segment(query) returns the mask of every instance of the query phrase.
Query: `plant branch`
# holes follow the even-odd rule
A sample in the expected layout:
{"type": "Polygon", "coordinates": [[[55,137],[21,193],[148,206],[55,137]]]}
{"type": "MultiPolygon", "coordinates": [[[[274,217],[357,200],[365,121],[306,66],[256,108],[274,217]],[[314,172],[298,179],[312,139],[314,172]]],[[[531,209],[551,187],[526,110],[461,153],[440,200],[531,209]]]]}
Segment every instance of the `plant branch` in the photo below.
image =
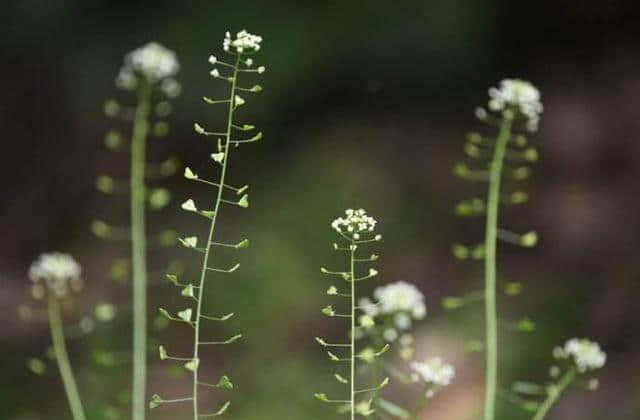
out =
{"type": "Polygon", "coordinates": [[[555,403],[563,392],[567,387],[574,380],[576,373],[575,367],[571,367],[563,376],[560,380],[556,385],[552,385],[547,391],[548,396],[545,401],[541,404],[532,420],[543,420],[550,409],[555,403]]]}
{"type": "Polygon", "coordinates": [[[235,107],[234,99],[235,95],[238,68],[242,54],[238,54],[234,67],[230,90],[228,114],[227,127],[224,148],[223,146],[224,156],[221,163],[222,167],[218,189],[209,231],[206,248],[205,248],[198,292],[198,300],[195,319],[194,346],[194,353],[193,360],[196,361],[196,366],[193,370],[193,420],[199,420],[198,391],[198,363],[200,340],[200,322],[202,311],[204,288],[208,265],[212,247],[214,242],[214,233],[220,205],[222,202],[223,187],[225,184],[225,178],[227,170],[233,120],[233,115],[235,107]]]}
{"type": "Polygon", "coordinates": [[[64,336],[60,307],[58,299],[52,295],[49,298],[48,311],[48,315],[55,356],[59,369],[71,411],[73,420],[85,420],[86,418],[69,359],[64,336]]]}
{"type": "Polygon", "coordinates": [[[130,215],[131,221],[133,297],[133,377],[132,414],[132,420],[144,420],[146,407],[146,373],[147,351],[147,283],[146,242],[145,209],[145,156],[146,140],[149,129],[148,119],[150,110],[150,101],[152,86],[149,82],[143,81],[139,89],[138,98],[134,119],[131,145],[130,192],[131,190],[130,215]]]}
{"type": "Polygon", "coordinates": [[[503,164],[507,143],[511,135],[512,118],[507,117],[506,112],[500,128],[490,168],[486,222],[485,255],[485,311],[486,333],[486,380],[484,414],[484,420],[495,420],[495,407],[497,380],[497,366],[498,360],[496,286],[496,261],[497,227],[500,193],[500,187],[503,164]]]}

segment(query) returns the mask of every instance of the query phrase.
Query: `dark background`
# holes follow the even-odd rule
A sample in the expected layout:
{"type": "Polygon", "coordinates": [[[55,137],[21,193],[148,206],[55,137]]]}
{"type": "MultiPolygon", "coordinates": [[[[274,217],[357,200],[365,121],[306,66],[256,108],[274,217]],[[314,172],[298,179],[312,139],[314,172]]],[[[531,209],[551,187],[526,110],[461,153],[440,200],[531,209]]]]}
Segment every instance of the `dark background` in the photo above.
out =
{"type": "MultiPolygon", "coordinates": [[[[328,224],[347,207],[365,207],[377,220],[385,239],[374,248],[382,255],[380,282],[404,280],[416,283],[426,295],[430,314],[417,330],[419,356],[441,354],[458,366],[455,382],[432,401],[429,419],[476,420],[482,397],[482,354],[467,351],[467,340],[482,339],[481,304],[452,313],[443,311],[438,303],[444,295],[459,295],[481,287],[481,265],[456,262],[450,254],[450,243],[480,241],[483,221],[460,221],[451,210],[456,201],[484,191],[452,177],[451,166],[463,157],[464,133],[475,126],[472,109],[487,102],[486,89],[506,77],[527,78],[540,88],[545,108],[540,131],[532,140],[542,155],[527,186],[532,202],[504,212],[503,224],[515,231],[538,230],[541,240],[533,251],[500,247],[500,282],[521,281],[525,293],[516,297],[499,297],[503,325],[528,315],[537,326],[530,335],[502,329],[500,382],[506,386],[515,379],[544,381],[551,361],[550,349],[573,336],[588,336],[600,342],[609,355],[597,393],[572,388],[550,415],[549,419],[640,419],[640,343],[638,336],[640,213],[640,54],[635,3],[600,0],[539,2],[438,0],[434,1],[281,1],[277,2],[24,0],[3,2],[0,27],[3,90],[0,96],[3,162],[0,166],[1,273],[0,418],[16,420],[67,419],[69,415],[57,372],[51,361],[43,377],[31,374],[24,365],[29,356],[41,357],[49,341],[45,322],[19,322],[14,307],[30,302],[26,270],[37,254],[54,249],[73,253],[84,266],[87,284],[68,320],[71,325],[98,302],[115,302],[119,309],[117,320],[71,342],[72,358],[92,420],[128,418],[130,326],[128,283],[111,281],[107,271],[115,258],[127,257],[127,243],[105,243],[92,236],[88,226],[95,217],[126,225],[127,198],[96,193],[93,182],[100,172],[127,177],[128,153],[113,153],[103,147],[103,136],[114,124],[101,113],[104,100],[115,96],[130,104],[132,100],[112,85],[125,53],[149,41],[159,41],[178,53],[183,94],[176,102],[168,138],[149,141],[151,160],[158,162],[171,155],[214,178],[208,158],[211,147],[192,132],[193,120],[215,125],[222,113],[201,103],[200,96],[225,92],[209,75],[208,54],[220,54],[224,31],[246,29],[265,38],[258,62],[268,67],[261,80],[265,93],[249,99],[242,115],[265,132],[265,140],[236,152],[229,174],[234,184],[251,184],[251,208],[226,212],[221,232],[231,239],[248,236],[253,246],[239,256],[243,269],[206,299],[221,313],[234,311],[238,317],[220,335],[241,331],[247,339],[208,361],[205,372],[230,375],[236,384],[231,419],[331,419],[340,417],[312,398],[314,392],[338,393],[329,362],[313,340],[314,335],[340,336],[343,326],[320,315],[329,281],[318,274],[318,266],[343,263],[329,248],[335,239],[328,224]]],[[[211,193],[176,177],[154,182],[172,189],[175,198],[168,210],[150,215],[150,235],[166,228],[203,235],[204,226],[179,210],[179,203],[190,196],[203,203],[211,193]]],[[[188,270],[196,270],[200,259],[179,248],[160,250],[150,250],[151,305],[180,310],[185,301],[161,277],[170,259],[179,258],[188,270]]],[[[189,391],[182,371],[159,363],[152,344],[150,390],[169,398],[189,391]]],[[[154,327],[150,335],[175,352],[190,352],[191,333],[176,326],[162,330],[154,327]]],[[[503,401],[499,411],[503,420],[528,419],[530,415],[503,401]]],[[[184,406],[155,409],[150,419],[181,418],[184,406]]],[[[389,393],[410,406],[411,394],[397,385],[389,393]]]]}

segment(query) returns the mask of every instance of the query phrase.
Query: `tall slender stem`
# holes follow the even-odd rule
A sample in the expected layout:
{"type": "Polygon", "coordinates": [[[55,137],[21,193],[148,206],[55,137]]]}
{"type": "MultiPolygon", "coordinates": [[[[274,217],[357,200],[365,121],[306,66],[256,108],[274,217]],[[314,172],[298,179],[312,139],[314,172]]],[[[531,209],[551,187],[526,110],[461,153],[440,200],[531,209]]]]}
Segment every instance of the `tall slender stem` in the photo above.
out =
{"type": "Polygon", "coordinates": [[[413,420],[420,420],[422,412],[424,411],[428,404],[428,400],[424,394],[424,391],[423,394],[420,399],[415,409],[415,414],[413,418],[413,420]]]}
{"type": "Polygon", "coordinates": [[[231,136],[235,103],[235,94],[239,63],[242,55],[238,54],[234,67],[231,84],[231,90],[229,100],[228,118],[227,125],[225,143],[223,150],[224,154],[220,179],[217,195],[213,211],[208,237],[204,254],[198,292],[198,298],[196,312],[194,334],[194,351],[193,358],[195,365],[193,372],[193,420],[199,420],[198,391],[199,381],[198,377],[199,363],[200,325],[204,293],[204,288],[209,258],[214,237],[214,233],[225,182],[228,158],[230,149],[231,136]]]}
{"type": "Polygon", "coordinates": [[[52,295],[49,297],[48,310],[48,316],[53,344],[53,348],[69,404],[72,414],[73,420],[85,420],[86,418],[69,359],[64,336],[60,307],[58,299],[52,295]]]}
{"type": "Polygon", "coordinates": [[[351,420],[355,420],[355,344],[355,340],[356,296],[355,265],[355,255],[356,245],[354,240],[352,239],[350,249],[350,272],[351,294],[351,325],[350,336],[351,340],[350,345],[350,386],[351,390],[350,395],[351,420]]]}
{"type": "Polygon", "coordinates": [[[492,163],[491,161],[486,221],[485,256],[485,311],[486,333],[486,378],[484,420],[495,420],[495,404],[497,381],[498,348],[496,292],[496,255],[498,214],[500,198],[500,187],[503,162],[507,144],[511,133],[512,119],[505,116],[502,123],[496,143],[492,163]]]}
{"type": "Polygon", "coordinates": [[[566,388],[573,380],[575,378],[576,372],[575,368],[571,367],[563,376],[557,384],[552,388],[548,391],[548,395],[545,401],[541,405],[532,420],[543,420],[550,409],[555,403],[560,396],[566,388]]]}
{"type": "Polygon", "coordinates": [[[130,183],[131,200],[130,205],[132,251],[133,289],[133,377],[132,420],[144,420],[146,407],[146,374],[147,352],[147,273],[146,250],[145,205],[145,156],[146,140],[149,129],[148,119],[150,108],[151,84],[143,81],[139,89],[131,142],[130,183]]]}

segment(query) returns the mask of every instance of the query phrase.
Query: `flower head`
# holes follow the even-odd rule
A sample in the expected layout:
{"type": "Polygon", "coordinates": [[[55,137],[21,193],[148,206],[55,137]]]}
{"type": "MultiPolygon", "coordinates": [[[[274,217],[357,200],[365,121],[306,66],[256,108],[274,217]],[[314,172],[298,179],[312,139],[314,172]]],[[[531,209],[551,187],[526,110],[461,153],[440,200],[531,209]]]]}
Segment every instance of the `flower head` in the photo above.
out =
{"type": "Polygon", "coordinates": [[[394,342],[399,335],[398,331],[406,331],[410,329],[412,325],[412,321],[422,319],[426,316],[427,308],[424,300],[424,295],[413,285],[403,281],[399,281],[375,289],[373,295],[377,303],[373,303],[371,299],[367,298],[360,299],[358,305],[361,310],[367,315],[373,318],[381,316],[389,316],[393,325],[385,329],[383,336],[387,342],[394,342]]]}
{"type": "Polygon", "coordinates": [[[606,361],[606,353],[602,351],[598,343],[589,340],[585,338],[581,339],[573,338],[567,341],[563,347],[556,347],[553,352],[554,357],[557,359],[565,359],[572,358],[577,367],[580,372],[586,372],[590,370],[594,370],[603,367],[606,361]]]}
{"type": "Polygon", "coordinates": [[[410,367],[413,372],[412,377],[415,381],[423,381],[430,385],[439,386],[448,386],[455,375],[455,368],[451,365],[445,362],[439,357],[435,357],[422,362],[411,362],[410,367]]]}
{"type": "Polygon", "coordinates": [[[334,220],[331,225],[333,229],[339,232],[350,236],[356,240],[360,239],[361,233],[373,232],[377,223],[375,219],[367,215],[364,209],[355,210],[351,209],[346,209],[346,218],[340,217],[334,220]]]}
{"type": "MultiPolygon", "coordinates": [[[[159,81],[177,74],[180,67],[174,52],[155,42],[151,42],[129,53],[125,57],[125,61],[116,80],[116,84],[120,87],[126,90],[132,90],[136,88],[138,84],[138,78],[141,77],[153,82],[159,81]]],[[[179,93],[179,86],[175,80],[165,85],[165,89],[171,93],[179,93]]]]}
{"type": "Polygon", "coordinates": [[[237,53],[250,52],[254,51],[256,52],[260,50],[260,45],[262,41],[262,37],[248,33],[245,29],[236,34],[236,38],[232,40],[230,32],[226,32],[224,41],[223,42],[223,49],[228,52],[232,47],[237,53]]]}
{"type": "Polygon", "coordinates": [[[540,115],[543,110],[543,106],[540,100],[540,93],[537,88],[527,81],[516,79],[505,79],[500,82],[500,88],[493,87],[489,89],[489,93],[490,99],[488,105],[489,109],[493,111],[501,111],[509,107],[516,108],[527,120],[527,129],[532,132],[537,131],[540,115]]]}
{"type": "Polygon", "coordinates": [[[406,329],[411,325],[411,320],[406,318],[409,316],[414,319],[423,319],[426,315],[426,305],[424,301],[424,296],[416,286],[403,281],[400,281],[379,287],[374,290],[374,298],[380,302],[378,309],[380,314],[389,315],[395,315],[396,325],[402,329],[406,329]]]}
{"type": "Polygon", "coordinates": [[[63,297],[68,295],[69,291],[76,291],[80,290],[82,286],[81,275],[81,267],[72,256],[62,253],[55,252],[40,255],[36,261],[31,266],[29,270],[29,277],[33,283],[32,288],[32,295],[37,299],[41,299],[47,290],[58,297],[63,297]]]}

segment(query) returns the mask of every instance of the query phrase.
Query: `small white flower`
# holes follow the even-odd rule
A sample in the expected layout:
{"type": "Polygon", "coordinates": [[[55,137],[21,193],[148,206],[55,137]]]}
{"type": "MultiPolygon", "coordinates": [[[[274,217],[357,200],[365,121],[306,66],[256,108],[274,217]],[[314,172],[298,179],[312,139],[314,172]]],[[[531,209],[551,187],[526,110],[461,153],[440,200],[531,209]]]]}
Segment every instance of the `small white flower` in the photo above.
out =
{"type": "Polygon", "coordinates": [[[440,357],[436,357],[425,361],[426,362],[412,362],[410,367],[414,372],[414,380],[421,380],[429,384],[437,386],[448,386],[455,375],[455,370],[453,366],[444,362],[440,357]]]}
{"type": "Polygon", "coordinates": [[[426,315],[426,305],[424,301],[424,295],[413,285],[403,281],[393,283],[379,287],[374,290],[374,296],[376,300],[380,302],[379,308],[380,314],[389,314],[404,313],[409,314],[415,319],[423,319],[426,315]]]}
{"type": "Polygon", "coordinates": [[[414,337],[410,334],[403,334],[400,338],[400,344],[405,347],[410,346],[414,341],[414,337]]]}
{"type": "Polygon", "coordinates": [[[215,68],[210,72],[211,76],[215,77],[219,77],[220,75],[219,70],[216,68],[215,68]]]}
{"type": "Polygon", "coordinates": [[[266,69],[264,66],[260,66],[259,68],[258,66],[257,72],[260,74],[264,73],[266,69]]]}
{"type": "Polygon", "coordinates": [[[245,104],[245,100],[241,97],[239,95],[235,95],[235,104],[236,106],[240,106],[244,104],[245,104]]]}
{"type": "Polygon", "coordinates": [[[42,254],[31,266],[29,270],[29,277],[34,284],[32,288],[32,293],[36,299],[44,297],[44,287],[58,297],[63,297],[68,295],[69,291],[78,291],[82,287],[81,274],[81,267],[72,256],[62,253],[54,252],[52,253],[42,254]]]}
{"type": "Polygon", "coordinates": [[[249,67],[251,67],[253,64],[253,59],[249,58],[245,61],[245,64],[249,67]]]}
{"type": "Polygon", "coordinates": [[[179,96],[182,90],[181,86],[175,79],[170,77],[163,80],[160,87],[164,94],[169,98],[175,98],[179,96]]]}
{"type": "Polygon", "coordinates": [[[358,304],[359,308],[367,315],[371,317],[376,317],[379,313],[378,306],[373,303],[370,299],[366,298],[363,298],[359,299],[358,304]]]}
{"type": "Polygon", "coordinates": [[[558,348],[554,349],[553,354],[555,358],[562,359],[572,358],[577,367],[579,372],[585,372],[603,367],[606,361],[606,353],[602,351],[598,343],[585,339],[572,338],[567,341],[562,349],[558,348]]]}
{"type": "Polygon", "coordinates": [[[351,209],[345,210],[346,218],[339,217],[331,223],[331,227],[335,230],[344,234],[345,232],[351,235],[354,240],[357,240],[361,238],[362,233],[373,231],[377,223],[375,219],[367,215],[364,209],[355,210],[351,209]]]}
{"type": "Polygon", "coordinates": [[[213,65],[216,64],[217,60],[217,58],[215,56],[211,55],[208,60],[209,63],[213,65]]]}
{"type": "MultiPolygon", "coordinates": [[[[489,93],[490,99],[488,103],[488,108],[493,111],[502,111],[509,107],[515,107],[527,120],[527,129],[532,132],[537,130],[540,116],[543,110],[543,106],[540,100],[540,91],[530,83],[526,81],[518,79],[505,79],[500,82],[500,88],[493,87],[489,89],[489,93]]],[[[486,118],[486,112],[481,112],[475,111],[480,119],[486,118]]]]}
{"type": "Polygon", "coordinates": [[[179,64],[174,52],[155,42],[151,42],[129,53],[125,57],[125,63],[118,77],[118,85],[125,88],[133,85],[132,79],[139,75],[144,77],[153,82],[161,80],[167,77],[174,76],[179,70],[179,64]]]}
{"type": "Polygon", "coordinates": [[[393,328],[387,328],[383,333],[383,338],[388,342],[393,342],[398,338],[398,334],[396,330],[393,328]]]}
{"type": "Polygon", "coordinates": [[[411,327],[412,323],[411,317],[405,313],[404,312],[400,312],[394,316],[394,322],[397,328],[401,330],[407,330],[411,327]]]}
{"type": "Polygon", "coordinates": [[[235,48],[236,52],[241,53],[245,52],[260,51],[260,45],[262,41],[262,37],[248,33],[245,29],[236,34],[236,39],[232,39],[230,32],[225,32],[225,38],[223,42],[223,47],[225,51],[229,51],[231,47],[235,48]]]}

